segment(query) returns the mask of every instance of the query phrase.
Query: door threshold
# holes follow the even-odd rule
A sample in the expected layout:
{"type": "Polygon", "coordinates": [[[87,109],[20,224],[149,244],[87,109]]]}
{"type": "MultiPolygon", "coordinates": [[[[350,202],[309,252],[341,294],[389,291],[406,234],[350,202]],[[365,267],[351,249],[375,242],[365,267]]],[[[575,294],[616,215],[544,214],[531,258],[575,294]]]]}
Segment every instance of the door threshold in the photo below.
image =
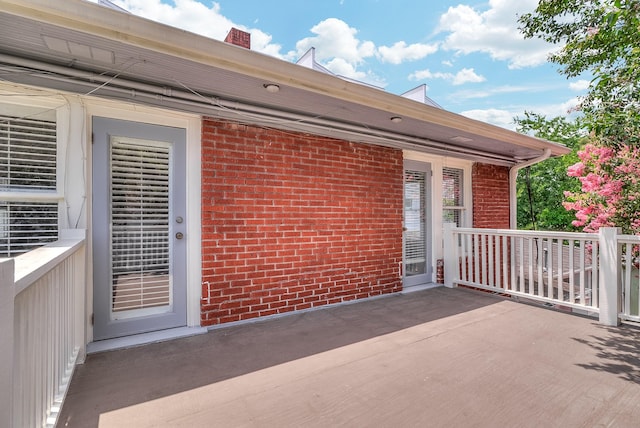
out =
{"type": "Polygon", "coordinates": [[[425,290],[443,286],[443,284],[435,283],[426,283],[428,284],[415,285],[413,286],[403,287],[402,291],[400,291],[400,294],[408,294],[413,292],[425,290]]]}
{"type": "Polygon", "coordinates": [[[170,340],[185,337],[207,333],[208,329],[204,327],[180,327],[163,330],[110,339],[103,340],[92,342],[87,345],[87,354],[133,347],[142,345],[170,340]]]}

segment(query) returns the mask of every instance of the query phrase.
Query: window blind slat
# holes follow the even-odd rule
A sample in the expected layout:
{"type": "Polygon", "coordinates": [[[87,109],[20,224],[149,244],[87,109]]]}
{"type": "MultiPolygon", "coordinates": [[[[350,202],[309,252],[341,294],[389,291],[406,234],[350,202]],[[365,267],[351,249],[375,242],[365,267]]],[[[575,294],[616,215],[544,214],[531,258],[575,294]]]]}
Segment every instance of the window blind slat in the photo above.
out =
{"type": "Polygon", "coordinates": [[[170,278],[168,274],[170,269],[169,220],[169,147],[144,146],[122,141],[112,141],[111,150],[111,207],[112,229],[111,241],[112,253],[112,312],[120,312],[170,304],[170,278]]]}

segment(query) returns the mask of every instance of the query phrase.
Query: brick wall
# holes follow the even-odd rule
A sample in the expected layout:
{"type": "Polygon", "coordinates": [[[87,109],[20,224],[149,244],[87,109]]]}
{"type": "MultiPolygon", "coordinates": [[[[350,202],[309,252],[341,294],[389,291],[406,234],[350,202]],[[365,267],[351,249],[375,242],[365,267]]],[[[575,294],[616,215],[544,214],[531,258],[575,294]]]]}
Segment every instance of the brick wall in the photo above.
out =
{"type": "Polygon", "coordinates": [[[203,123],[202,176],[202,326],[264,316],[397,291],[402,288],[397,268],[402,259],[402,151],[205,119],[203,123]]]}
{"type": "Polygon", "coordinates": [[[480,228],[509,228],[509,214],[510,210],[509,201],[509,169],[506,167],[484,164],[474,163],[472,173],[473,213],[473,227],[480,228]]]}

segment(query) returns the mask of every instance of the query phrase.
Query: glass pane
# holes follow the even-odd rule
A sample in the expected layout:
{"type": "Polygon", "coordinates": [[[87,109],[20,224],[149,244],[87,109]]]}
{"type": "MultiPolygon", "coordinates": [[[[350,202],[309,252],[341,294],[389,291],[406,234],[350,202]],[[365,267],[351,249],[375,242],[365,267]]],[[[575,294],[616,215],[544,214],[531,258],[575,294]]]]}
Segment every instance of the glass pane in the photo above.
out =
{"type": "Polygon", "coordinates": [[[0,202],[0,257],[14,257],[50,242],[56,241],[58,234],[58,203],[0,202]]]}
{"type": "Polygon", "coordinates": [[[443,212],[443,223],[455,223],[457,227],[462,227],[462,220],[461,209],[444,209],[443,212]]]}
{"type": "Polygon", "coordinates": [[[463,170],[454,168],[443,168],[443,207],[461,207],[463,204],[463,196],[462,192],[463,184],[463,170]]]}
{"type": "Polygon", "coordinates": [[[426,255],[425,218],[426,212],[425,207],[426,173],[422,171],[417,171],[407,170],[405,173],[404,196],[404,214],[405,236],[405,275],[410,276],[422,274],[426,274],[426,255]]]}
{"type": "Polygon", "coordinates": [[[56,191],[56,121],[6,116],[0,116],[0,190],[7,191],[23,190],[40,191],[56,191]]]}
{"type": "Polygon", "coordinates": [[[171,305],[171,283],[169,267],[170,254],[169,237],[170,147],[164,146],[138,144],[114,138],[111,147],[111,210],[112,232],[111,238],[112,254],[112,313],[171,305]]]}

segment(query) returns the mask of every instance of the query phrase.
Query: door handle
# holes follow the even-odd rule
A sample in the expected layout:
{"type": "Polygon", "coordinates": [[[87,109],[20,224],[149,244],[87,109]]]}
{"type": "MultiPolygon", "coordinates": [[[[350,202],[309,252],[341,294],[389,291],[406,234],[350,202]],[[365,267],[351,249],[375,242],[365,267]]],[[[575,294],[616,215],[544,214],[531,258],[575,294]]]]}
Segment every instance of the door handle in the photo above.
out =
{"type": "Polygon", "coordinates": [[[178,239],[183,239],[184,235],[182,232],[177,232],[175,236],[177,240],[178,239]]]}

